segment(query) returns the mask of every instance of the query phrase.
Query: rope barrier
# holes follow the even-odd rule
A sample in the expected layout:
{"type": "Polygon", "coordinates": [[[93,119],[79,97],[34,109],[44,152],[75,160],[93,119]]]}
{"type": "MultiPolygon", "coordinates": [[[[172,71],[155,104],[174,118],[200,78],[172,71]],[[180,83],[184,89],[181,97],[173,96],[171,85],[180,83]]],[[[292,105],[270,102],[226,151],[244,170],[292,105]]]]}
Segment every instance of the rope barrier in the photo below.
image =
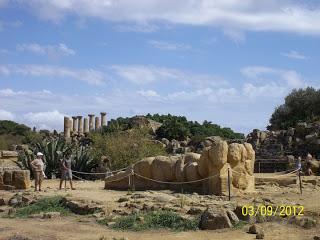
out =
{"type": "Polygon", "coordinates": [[[136,173],[133,174],[141,178],[151,181],[163,184],[170,184],[175,185],[186,184],[190,184],[199,182],[204,181],[210,179],[219,175],[220,174],[218,174],[201,179],[192,181],[176,182],[170,182],[157,180],[145,177],[136,173]]]}
{"type": "Polygon", "coordinates": [[[76,171],[72,170],[73,172],[86,175],[105,175],[111,173],[115,173],[128,169],[126,168],[121,168],[123,169],[113,170],[115,171],[110,171],[103,173],[92,173],[86,172],[76,171]]]}
{"type": "Polygon", "coordinates": [[[107,181],[104,182],[107,183],[116,182],[124,179],[131,176],[131,173],[119,179],[118,179],[107,181]]]}
{"type": "Polygon", "coordinates": [[[77,176],[73,174],[71,175],[77,179],[84,181],[88,181],[84,179],[77,176]]]}
{"type": "MultiPolygon", "coordinates": [[[[261,176],[261,178],[273,178],[275,179],[283,177],[288,177],[288,175],[290,175],[299,171],[301,169],[298,169],[294,170],[288,173],[274,176],[261,176]]],[[[241,174],[243,174],[236,171],[233,170],[231,171],[241,174]]]]}

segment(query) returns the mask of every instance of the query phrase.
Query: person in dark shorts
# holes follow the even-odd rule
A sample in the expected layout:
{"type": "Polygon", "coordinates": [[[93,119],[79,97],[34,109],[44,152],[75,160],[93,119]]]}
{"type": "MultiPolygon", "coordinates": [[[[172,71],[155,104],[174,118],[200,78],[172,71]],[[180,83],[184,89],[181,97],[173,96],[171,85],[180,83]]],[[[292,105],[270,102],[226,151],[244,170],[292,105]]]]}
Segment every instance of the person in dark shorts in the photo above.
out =
{"type": "Polygon", "coordinates": [[[75,190],[74,186],[73,188],[72,175],[72,171],[71,167],[72,163],[70,154],[69,154],[64,157],[64,158],[60,160],[60,166],[61,176],[59,188],[61,191],[62,187],[63,181],[65,181],[69,180],[70,186],[72,190],[75,190]]]}

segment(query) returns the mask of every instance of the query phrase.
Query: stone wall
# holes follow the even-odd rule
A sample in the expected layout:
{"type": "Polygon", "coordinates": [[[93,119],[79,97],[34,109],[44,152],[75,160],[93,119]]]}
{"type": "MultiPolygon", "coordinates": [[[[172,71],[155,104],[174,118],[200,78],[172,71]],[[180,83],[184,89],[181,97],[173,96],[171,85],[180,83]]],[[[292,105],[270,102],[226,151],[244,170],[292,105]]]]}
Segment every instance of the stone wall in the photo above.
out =
{"type": "MultiPolygon", "coordinates": [[[[180,189],[181,187],[202,193],[217,194],[219,195],[228,193],[228,168],[230,168],[230,178],[232,185],[233,191],[250,191],[254,190],[254,179],[253,172],[255,157],[255,153],[251,145],[247,143],[242,144],[236,143],[228,144],[226,141],[218,140],[212,142],[211,146],[204,149],[202,154],[192,153],[188,153],[180,155],[170,156],[159,156],[142,159],[133,166],[133,172],[137,174],[131,178],[131,184],[133,183],[136,190],[177,188],[180,189]],[[164,182],[187,182],[200,180],[205,178],[206,180],[190,184],[169,184],[164,182]],[[159,181],[157,182],[146,179],[147,178],[159,181]]],[[[131,168],[128,168],[127,170],[105,179],[105,189],[128,189],[129,183],[129,178],[125,177],[131,174],[131,168]]]]}
{"type": "Polygon", "coordinates": [[[30,188],[30,174],[29,170],[23,170],[11,168],[0,168],[0,190],[9,190],[22,189],[26,189],[30,188]]]}
{"type": "Polygon", "coordinates": [[[308,123],[302,122],[297,124],[295,128],[290,128],[286,130],[270,131],[261,131],[257,129],[253,130],[254,131],[247,136],[247,142],[251,143],[253,147],[256,152],[257,157],[262,158],[282,158],[288,155],[293,155],[297,156],[300,155],[305,156],[309,151],[315,158],[320,158],[320,122],[308,123]]]}

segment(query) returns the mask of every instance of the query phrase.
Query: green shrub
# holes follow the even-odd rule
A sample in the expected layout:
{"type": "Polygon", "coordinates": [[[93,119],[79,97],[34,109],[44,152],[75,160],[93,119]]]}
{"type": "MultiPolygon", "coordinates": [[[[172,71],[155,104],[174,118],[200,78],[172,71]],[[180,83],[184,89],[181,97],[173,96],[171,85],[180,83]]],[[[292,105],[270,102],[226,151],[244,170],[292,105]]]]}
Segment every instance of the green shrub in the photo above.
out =
{"type": "Polygon", "coordinates": [[[132,164],[141,159],[147,157],[159,155],[166,155],[165,149],[160,145],[151,140],[151,138],[148,134],[145,129],[132,129],[128,131],[110,133],[106,135],[96,134],[92,136],[94,142],[93,147],[95,149],[97,157],[104,155],[110,156],[112,163],[112,168],[117,169],[126,167],[131,164],[132,164]]]}
{"type": "Polygon", "coordinates": [[[219,136],[228,139],[243,139],[244,135],[241,133],[235,133],[232,129],[228,128],[223,128],[216,124],[214,124],[208,121],[205,121],[201,124],[196,121],[189,121],[183,116],[174,116],[170,114],[166,115],[153,114],[155,115],[148,114],[146,117],[159,122],[163,124],[156,132],[158,138],[166,138],[170,140],[174,139],[179,140],[184,140],[188,137],[200,139],[199,138],[203,139],[209,136],[219,136]]]}
{"type": "Polygon", "coordinates": [[[153,229],[160,229],[162,228],[177,231],[195,230],[198,229],[199,222],[199,218],[189,219],[182,218],[179,214],[171,211],[157,211],[153,212],[149,212],[144,214],[135,214],[121,217],[117,219],[115,225],[113,225],[113,228],[119,230],[128,230],[137,231],[153,229]]]}
{"type": "Polygon", "coordinates": [[[281,105],[276,108],[270,119],[270,124],[272,125],[268,126],[269,131],[270,130],[286,129],[290,127],[294,127],[300,121],[311,122],[316,120],[320,120],[320,89],[317,90],[311,87],[303,89],[296,89],[286,96],[284,104],[281,105]]]}
{"type": "Polygon", "coordinates": [[[8,133],[9,134],[4,134],[0,135],[0,150],[9,150],[12,145],[17,144],[21,144],[23,141],[23,136],[10,134],[8,133]]]}
{"type": "Polygon", "coordinates": [[[25,134],[31,130],[30,128],[22,124],[19,124],[15,122],[8,120],[0,120],[0,135],[3,134],[8,134],[24,136],[25,134]]]}
{"type": "Polygon", "coordinates": [[[63,203],[62,198],[61,196],[56,196],[54,197],[50,197],[41,199],[32,204],[29,205],[21,208],[18,208],[14,216],[16,217],[23,218],[27,217],[34,214],[46,213],[51,212],[59,212],[63,215],[66,215],[70,213],[69,209],[66,208],[63,203]]]}

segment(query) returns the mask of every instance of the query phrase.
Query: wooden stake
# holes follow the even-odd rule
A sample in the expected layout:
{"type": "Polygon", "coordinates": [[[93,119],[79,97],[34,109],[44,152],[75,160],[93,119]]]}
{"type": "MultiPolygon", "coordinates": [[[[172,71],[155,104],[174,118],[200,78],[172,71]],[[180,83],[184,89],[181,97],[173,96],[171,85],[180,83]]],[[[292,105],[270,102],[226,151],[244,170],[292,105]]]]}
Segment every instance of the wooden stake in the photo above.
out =
{"type": "Polygon", "coordinates": [[[229,202],[231,199],[231,188],[230,173],[230,168],[228,168],[228,196],[229,202]]]}
{"type": "Polygon", "coordinates": [[[302,196],[302,187],[301,174],[301,167],[298,172],[299,179],[300,193],[302,196]]]}

